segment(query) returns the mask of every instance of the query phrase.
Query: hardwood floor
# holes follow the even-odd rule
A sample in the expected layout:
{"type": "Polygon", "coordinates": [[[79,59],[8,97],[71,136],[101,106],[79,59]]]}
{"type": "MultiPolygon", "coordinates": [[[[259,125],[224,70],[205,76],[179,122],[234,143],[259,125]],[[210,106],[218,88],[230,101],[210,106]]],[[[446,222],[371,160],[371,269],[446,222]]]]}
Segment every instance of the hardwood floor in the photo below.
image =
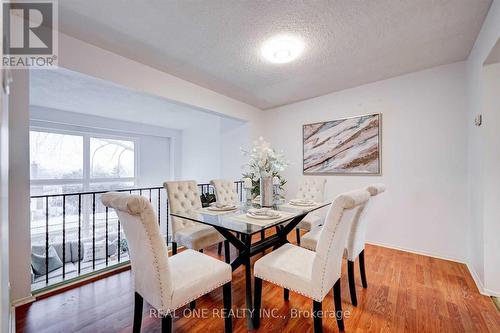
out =
{"type": "MultiPolygon", "coordinates": [[[[490,298],[480,295],[465,265],[381,247],[368,245],[365,249],[368,289],[362,289],[357,261],[355,266],[358,307],[351,306],[345,266],[341,284],[343,310],[351,313],[345,320],[345,332],[500,332],[500,314],[490,298]]],[[[16,309],[16,332],[93,332],[132,332],[134,297],[131,272],[127,271],[56,295],[16,309]]],[[[283,300],[283,290],[264,281],[262,308],[278,318],[262,318],[258,332],[312,332],[313,321],[310,315],[313,302],[291,291],[288,303],[283,300]],[[300,311],[302,317],[294,317],[300,311]]],[[[174,332],[223,332],[223,319],[212,316],[212,309],[222,309],[222,289],[220,288],[198,300],[196,306],[199,316],[206,310],[209,318],[193,318],[194,313],[183,307],[175,313],[180,317],[174,320],[174,332]],[[189,317],[182,317],[183,312],[189,317]]],[[[243,309],[245,304],[244,283],[244,269],[240,268],[233,274],[233,310],[243,309]]],[[[145,302],[142,332],[160,332],[160,320],[149,316],[149,307],[145,302]]],[[[338,332],[335,317],[322,319],[324,332],[338,332]]],[[[245,318],[235,318],[233,332],[247,332],[245,318]]],[[[331,292],[323,303],[323,311],[333,311],[333,298],[331,292]]],[[[217,258],[217,247],[204,252],[217,258]]]]}

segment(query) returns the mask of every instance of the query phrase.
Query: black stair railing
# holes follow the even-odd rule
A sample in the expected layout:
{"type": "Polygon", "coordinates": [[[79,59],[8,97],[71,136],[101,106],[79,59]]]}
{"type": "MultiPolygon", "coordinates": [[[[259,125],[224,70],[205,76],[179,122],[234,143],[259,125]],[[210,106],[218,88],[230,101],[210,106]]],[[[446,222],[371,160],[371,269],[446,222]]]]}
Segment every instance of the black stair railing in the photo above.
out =
{"type": "MultiPolygon", "coordinates": [[[[38,275],[33,268],[32,285],[33,291],[67,283],[84,275],[89,276],[96,274],[104,269],[115,268],[128,262],[128,252],[125,238],[122,232],[120,222],[115,213],[103,205],[100,200],[101,194],[112,191],[143,195],[156,207],[158,223],[165,235],[167,245],[171,242],[168,201],[165,188],[159,187],[153,187],[131,188],[56,194],[35,195],[31,196],[31,223],[32,253],[45,256],[45,274],[38,275]],[[51,246],[58,247],[62,264],[58,274],[49,271],[51,257],[49,253],[51,246]],[[104,240],[104,256],[100,251],[98,257],[96,244],[104,240]],[[72,272],[68,272],[67,266],[68,262],[74,268],[72,272]],[[111,260],[110,249],[115,253],[115,260],[111,260]],[[85,253],[91,243],[91,256],[85,253]],[[109,247],[115,241],[115,247],[109,247]],[[100,258],[98,265],[96,257],[100,258]]],[[[210,184],[197,184],[201,195],[213,194],[214,190],[210,184]]],[[[243,181],[235,181],[235,188],[239,196],[240,203],[243,199],[243,181]]]]}

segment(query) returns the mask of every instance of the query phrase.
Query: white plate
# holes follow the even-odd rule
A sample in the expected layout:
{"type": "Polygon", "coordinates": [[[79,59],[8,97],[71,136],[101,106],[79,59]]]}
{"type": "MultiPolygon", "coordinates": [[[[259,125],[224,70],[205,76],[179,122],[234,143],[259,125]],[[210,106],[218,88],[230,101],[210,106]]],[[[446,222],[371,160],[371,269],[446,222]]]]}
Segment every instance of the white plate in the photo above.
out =
{"type": "Polygon", "coordinates": [[[228,211],[235,210],[238,208],[235,206],[221,207],[219,208],[215,206],[210,206],[206,209],[213,211],[228,211]]]}
{"type": "Polygon", "coordinates": [[[264,220],[268,220],[277,219],[281,217],[281,214],[280,214],[276,216],[259,215],[255,215],[248,213],[247,212],[247,217],[255,219],[264,220]]]}
{"type": "Polygon", "coordinates": [[[298,202],[290,201],[290,204],[296,206],[314,206],[317,204],[314,202],[308,203],[298,202]]]}

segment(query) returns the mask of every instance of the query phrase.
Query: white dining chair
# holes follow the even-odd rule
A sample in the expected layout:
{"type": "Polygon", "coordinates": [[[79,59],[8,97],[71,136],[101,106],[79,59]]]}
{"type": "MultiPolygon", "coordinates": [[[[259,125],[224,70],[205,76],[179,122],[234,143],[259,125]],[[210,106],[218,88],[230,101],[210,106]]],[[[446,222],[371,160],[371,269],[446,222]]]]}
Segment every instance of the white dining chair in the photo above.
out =
{"type": "Polygon", "coordinates": [[[218,203],[228,205],[237,205],[240,203],[238,194],[235,187],[235,183],[231,180],[219,179],[215,179],[210,181],[210,183],[214,189],[217,204],[218,203]]]}
{"type": "Polygon", "coordinates": [[[333,287],[335,314],[339,330],[343,331],[344,327],[341,303],[340,282],[343,252],[352,221],[358,210],[368,199],[370,195],[366,190],[356,190],[339,195],[333,202],[326,217],[325,222],[320,234],[316,252],[288,243],[256,261],[254,265],[255,287],[255,312],[254,322],[255,326],[259,327],[262,286],[262,279],[285,288],[285,300],[287,296],[287,290],[292,290],[313,300],[314,333],[322,332],[322,319],[321,311],[323,299],[333,287]]]}
{"type": "MultiPolygon", "coordinates": [[[[369,206],[372,206],[376,196],[385,191],[385,185],[380,183],[369,185],[366,189],[370,194],[370,200],[359,210],[357,215],[353,222],[346,245],[346,253],[348,268],[348,278],[352,305],[357,306],[357,299],[355,286],[354,265],[355,260],[359,257],[360,273],[363,288],[367,288],[367,284],[364,253],[366,236],[366,231],[369,218],[366,217],[366,212],[370,210],[369,206]]],[[[302,246],[310,250],[315,251],[321,231],[321,227],[318,227],[305,234],[302,238],[302,246]]]]}
{"type": "MultiPolygon", "coordinates": [[[[172,251],[175,256],[177,252],[178,245],[201,252],[208,247],[223,242],[225,246],[225,256],[226,262],[230,262],[229,253],[229,244],[221,234],[213,227],[189,220],[173,216],[171,217],[172,233],[172,251]]],[[[163,184],[167,192],[169,208],[171,213],[176,213],[197,216],[202,206],[197,184],[193,179],[188,181],[168,181],[163,184]]]]}
{"type": "MultiPolygon", "coordinates": [[[[326,178],[320,177],[302,177],[299,183],[298,191],[296,197],[298,199],[305,199],[312,200],[318,203],[324,201],[324,194],[325,190],[326,178]]],[[[297,243],[300,247],[301,242],[300,229],[304,230],[309,231],[318,226],[322,224],[323,218],[317,213],[309,213],[304,219],[300,221],[296,228],[296,237],[297,243]]]]}
{"type": "Polygon", "coordinates": [[[186,250],[169,258],[166,243],[161,234],[153,208],[147,198],[140,196],[114,192],[109,192],[102,195],[102,203],[106,206],[115,210],[125,233],[128,242],[131,265],[134,278],[135,299],[133,333],[140,333],[144,298],[155,310],[161,318],[161,332],[172,332],[172,315],[174,311],[219,287],[223,286],[223,296],[225,324],[225,332],[232,332],[232,318],[228,315],[231,308],[231,288],[232,270],[230,265],[196,251],[186,250]]]}
{"type": "MultiPolygon", "coordinates": [[[[240,204],[238,193],[236,191],[235,184],[232,180],[216,179],[210,181],[210,183],[214,189],[215,194],[217,203],[229,205],[233,204],[237,206],[240,204]]],[[[265,232],[261,231],[260,235],[261,239],[265,239],[265,232]]],[[[238,234],[238,237],[242,236],[238,234]]],[[[220,251],[220,245],[219,247],[219,253],[220,251]]]]}

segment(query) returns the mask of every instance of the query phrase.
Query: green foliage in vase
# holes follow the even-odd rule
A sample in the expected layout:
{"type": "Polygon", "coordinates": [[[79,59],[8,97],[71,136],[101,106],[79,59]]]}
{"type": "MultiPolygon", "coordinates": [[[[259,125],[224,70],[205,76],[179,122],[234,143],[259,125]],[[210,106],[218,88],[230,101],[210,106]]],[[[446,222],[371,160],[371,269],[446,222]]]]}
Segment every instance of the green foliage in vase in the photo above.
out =
{"type": "Polygon", "coordinates": [[[200,195],[201,203],[202,203],[202,207],[208,207],[210,204],[211,203],[215,202],[216,200],[215,194],[205,193],[204,193],[200,195]]]}

